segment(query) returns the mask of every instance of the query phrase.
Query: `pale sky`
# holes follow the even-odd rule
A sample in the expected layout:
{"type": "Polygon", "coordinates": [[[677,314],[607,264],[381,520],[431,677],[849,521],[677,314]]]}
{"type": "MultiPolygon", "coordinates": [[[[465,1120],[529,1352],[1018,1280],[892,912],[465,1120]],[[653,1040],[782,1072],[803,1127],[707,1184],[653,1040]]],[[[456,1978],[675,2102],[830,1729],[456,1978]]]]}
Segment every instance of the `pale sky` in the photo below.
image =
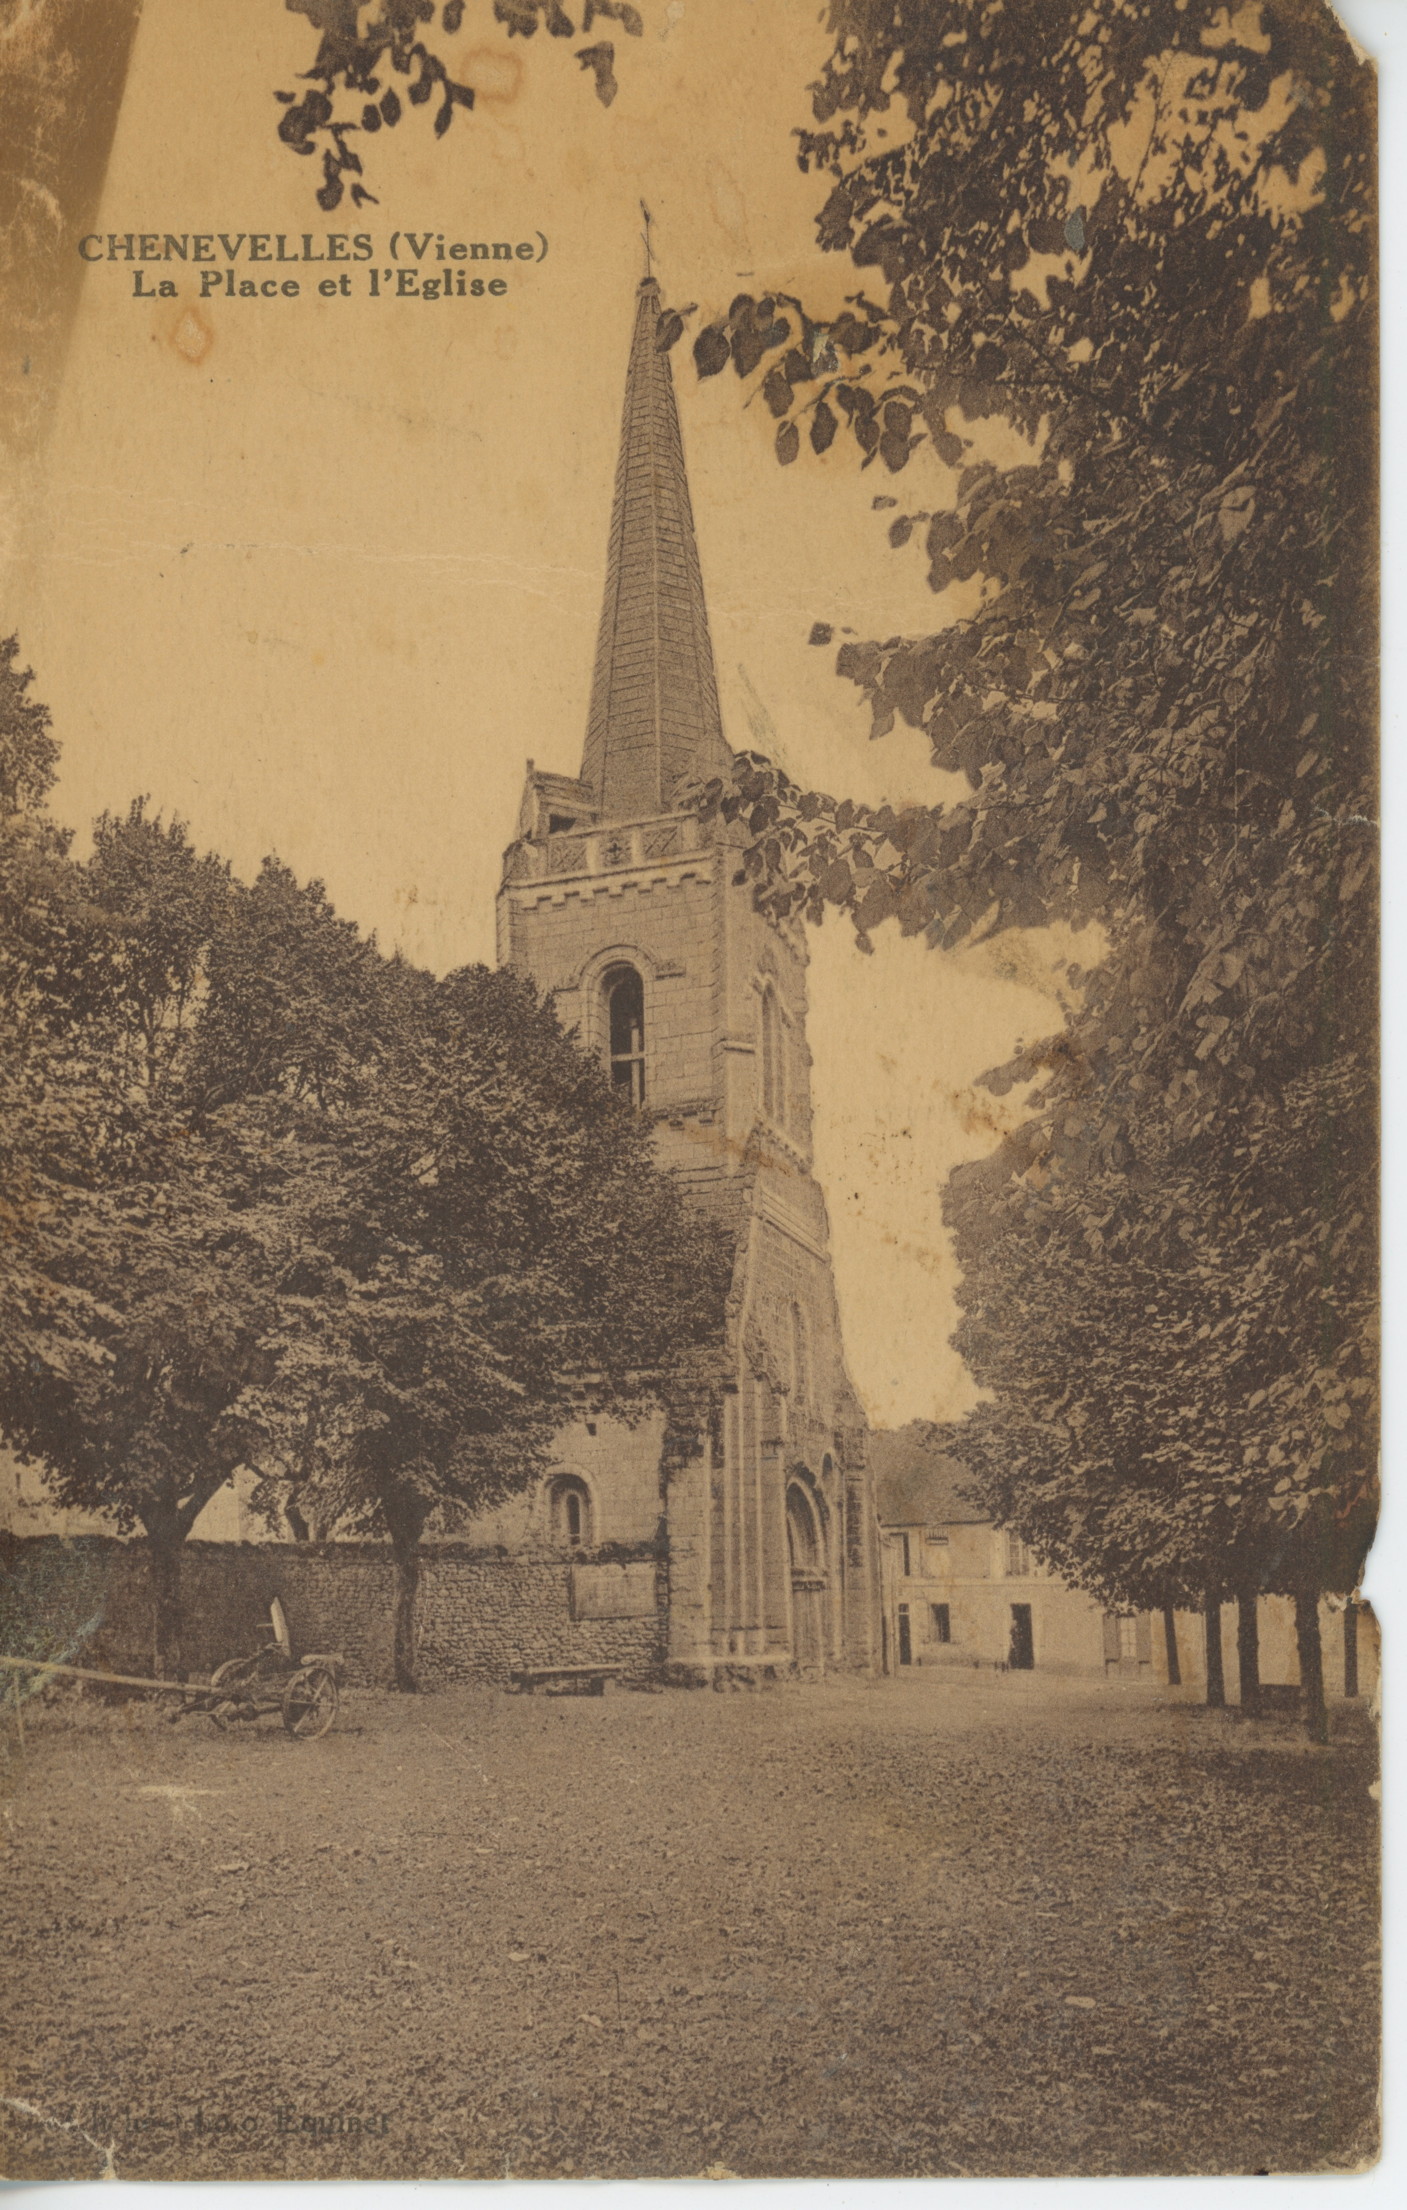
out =
{"type": "MultiPolygon", "coordinates": [[[[548,237],[546,260],[512,264],[508,297],[490,302],[297,298],[199,301],[193,270],[174,264],[178,300],[138,300],[122,263],[90,269],[51,446],[37,491],[9,521],[8,605],[65,749],[56,811],[76,826],[144,791],[248,875],[268,850],[326,884],[340,910],[434,969],[493,956],[493,898],[527,759],[576,773],[584,730],[644,197],[667,301],[720,312],[737,290],[786,289],[828,312],[860,284],[850,263],[814,251],[812,222],[827,185],[798,173],[792,141],[825,40],[816,9],[793,0],[677,0],[650,8],[644,40],[617,39],[618,100],[603,111],[562,44],[506,40],[473,8],[459,47],[481,103],[437,144],[422,110],[367,149],[380,207],[323,215],[312,167],[277,144],[273,97],[310,58],[306,24],[268,0],[146,0],[100,220],[102,232],[373,232],[405,226],[467,239],[548,237]],[[199,115],[173,95],[174,85],[210,88],[199,115]]],[[[960,1413],[974,1393],[947,1340],[957,1315],[938,1192],[952,1164],[988,1149],[1001,1111],[973,1078],[1059,1021],[1046,944],[1033,939],[948,958],[884,930],[866,960],[834,918],[813,937],[812,1015],[818,1170],[828,1192],[850,1367],[871,1417],[882,1424],[960,1413]]],[[[918,545],[891,552],[876,494],[928,508],[950,496],[952,477],[921,453],[901,479],[858,469],[845,442],[782,471],[771,459],[772,421],[759,401],[745,411],[733,371],[698,385],[686,342],[673,356],[727,733],[734,746],[768,749],[799,780],[866,799],[933,800],[945,788],[913,730],[870,744],[860,697],[807,637],[815,620],[879,637],[935,626],[918,545]]]]}

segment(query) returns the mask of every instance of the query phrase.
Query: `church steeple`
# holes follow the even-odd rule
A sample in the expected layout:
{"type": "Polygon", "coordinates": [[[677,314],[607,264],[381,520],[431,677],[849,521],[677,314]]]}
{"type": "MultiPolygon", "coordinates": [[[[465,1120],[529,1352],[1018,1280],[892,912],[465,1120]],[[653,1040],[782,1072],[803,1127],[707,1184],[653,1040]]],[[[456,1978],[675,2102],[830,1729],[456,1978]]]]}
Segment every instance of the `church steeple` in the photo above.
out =
{"type": "Polygon", "coordinates": [[[646,276],[639,289],[627,380],[608,551],[608,562],[582,773],[601,821],[630,819],[668,810],[681,784],[728,772],[731,758],[722,735],[716,680],[668,350],[660,347],[660,292],[654,276],[646,276]]]}
{"type": "MultiPolygon", "coordinates": [[[[662,349],[659,287],[648,272],[637,296],[587,745],[580,778],[529,767],[517,832],[507,851],[498,902],[500,963],[533,980],[564,1029],[596,1058],[619,1103],[652,1126],[654,1157],[733,1242],[732,1284],[696,1442],[681,1450],[662,1414],[634,1425],[583,1420],[561,1436],[548,1492],[517,1519],[483,1519],[475,1538],[532,1557],[589,1543],[662,1558],[663,1569],[573,1563],[593,1617],[632,1619],[653,1590],[653,1627],[642,1617],[635,1669],[668,1661],[680,1679],[711,1680],[717,1668],[871,1666],[880,1650],[877,1525],[863,1460],[863,1418],[846,1377],[823,1194],[812,1174],[805,930],[761,912],[738,867],[737,829],[686,804],[684,785],[729,771],[668,353],[662,349]],[[641,1597],[614,1585],[635,1575],[641,1597]]],[[[564,1603],[561,1627],[530,1623],[573,1663],[582,1654],[564,1603]]]]}

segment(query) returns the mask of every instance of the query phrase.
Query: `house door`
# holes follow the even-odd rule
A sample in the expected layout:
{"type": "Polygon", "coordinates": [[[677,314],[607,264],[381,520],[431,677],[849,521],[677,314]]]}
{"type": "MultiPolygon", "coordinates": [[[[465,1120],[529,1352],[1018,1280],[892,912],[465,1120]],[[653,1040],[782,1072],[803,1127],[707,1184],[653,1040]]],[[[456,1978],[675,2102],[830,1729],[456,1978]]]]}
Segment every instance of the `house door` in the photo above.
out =
{"type": "Polygon", "coordinates": [[[1013,1670],[1028,1670],[1034,1667],[1034,1646],[1032,1616],[1032,1607],[1028,1604],[1013,1604],[1011,1608],[1011,1624],[1009,1664],[1013,1670]]]}
{"type": "Polygon", "coordinates": [[[901,1604],[898,1608],[898,1658],[901,1666],[912,1665],[912,1646],[909,1608],[907,1604],[901,1604]]]}

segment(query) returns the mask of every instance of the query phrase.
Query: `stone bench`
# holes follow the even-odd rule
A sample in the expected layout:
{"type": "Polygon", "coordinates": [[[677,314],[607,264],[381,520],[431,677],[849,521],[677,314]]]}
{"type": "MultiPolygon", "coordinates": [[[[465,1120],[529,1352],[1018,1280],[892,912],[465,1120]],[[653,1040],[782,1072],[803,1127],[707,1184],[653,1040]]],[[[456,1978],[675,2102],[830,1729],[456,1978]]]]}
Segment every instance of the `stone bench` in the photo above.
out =
{"type": "Polygon", "coordinates": [[[563,1665],[515,1668],[509,1675],[512,1688],[519,1693],[534,1693],[540,1686],[561,1692],[602,1696],[608,1680],[616,1679],[624,1669],[618,1662],[589,1665],[563,1665]]]}

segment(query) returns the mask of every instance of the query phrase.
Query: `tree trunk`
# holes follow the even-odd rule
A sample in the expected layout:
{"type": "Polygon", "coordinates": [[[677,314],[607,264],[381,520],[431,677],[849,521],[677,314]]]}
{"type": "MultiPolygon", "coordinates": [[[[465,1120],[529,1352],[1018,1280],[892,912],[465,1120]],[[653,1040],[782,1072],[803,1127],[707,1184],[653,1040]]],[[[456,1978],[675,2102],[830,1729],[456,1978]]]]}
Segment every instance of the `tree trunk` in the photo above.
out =
{"type": "Polygon", "coordinates": [[[1237,1649],[1240,1686],[1240,1705],[1243,1712],[1252,1716],[1259,1715],[1261,1707],[1261,1687],[1259,1667],[1258,1596],[1253,1592],[1240,1592],[1237,1597],[1237,1649]]]}
{"type": "Polygon", "coordinates": [[[1296,1635],[1305,1726],[1308,1738],[1315,1743],[1326,1743],[1328,1739],[1328,1717],[1325,1696],[1317,1592],[1298,1591],[1294,1597],[1296,1635]]]}
{"type": "Polygon", "coordinates": [[[1344,1696],[1348,1699],[1356,1698],[1359,1694],[1358,1641],[1357,1629],[1358,1617],[1358,1605],[1351,1598],[1345,1605],[1343,1627],[1344,1696]]]}
{"type": "Polygon", "coordinates": [[[176,1529],[148,1529],[153,1615],[153,1661],[155,1677],[176,1678],[180,1674],[182,1629],[181,1580],[182,1538],[176,1529]]]}
{"type": "Polygon", "coordinates": [[[415,1607],[420,1578],[419,1545],[395,1543],[394,1548],[396,1582],[393,1633],[393,1686],[397,1691],[409,1693],[419,1692],[415,1676],[415,1607]]]}
{"type": "Polygon", "coordinates": [[[416,1604],[421,1575],[420,1540],[430,1512],[418,1496],[392,1493],[381,1497],[382,1512],[391,1540],[396,1572],[392,1657],[392,1686],[400,1692],[414,1693],[419,1690],[415,1674],[416,1604]]]}
{"type": "Polygon", "coordinates": [[[1223,1709],[1226,1701],[1221,1636],[1221,1603],[1219,1598],[1207,1597],[1204,1606],[1204,1617],[1206,1668],[1206,1704],[1208,1708],[1223,1709]]]}
{"type": "Polygon", "coordinates": [[[1174,1609],[1170,1604],[1162,1607],[1162,1617],[1165,1641],[1168,1685],[1173,1686],[1181,1685],[1181,1675],[1174,1609]]]}

